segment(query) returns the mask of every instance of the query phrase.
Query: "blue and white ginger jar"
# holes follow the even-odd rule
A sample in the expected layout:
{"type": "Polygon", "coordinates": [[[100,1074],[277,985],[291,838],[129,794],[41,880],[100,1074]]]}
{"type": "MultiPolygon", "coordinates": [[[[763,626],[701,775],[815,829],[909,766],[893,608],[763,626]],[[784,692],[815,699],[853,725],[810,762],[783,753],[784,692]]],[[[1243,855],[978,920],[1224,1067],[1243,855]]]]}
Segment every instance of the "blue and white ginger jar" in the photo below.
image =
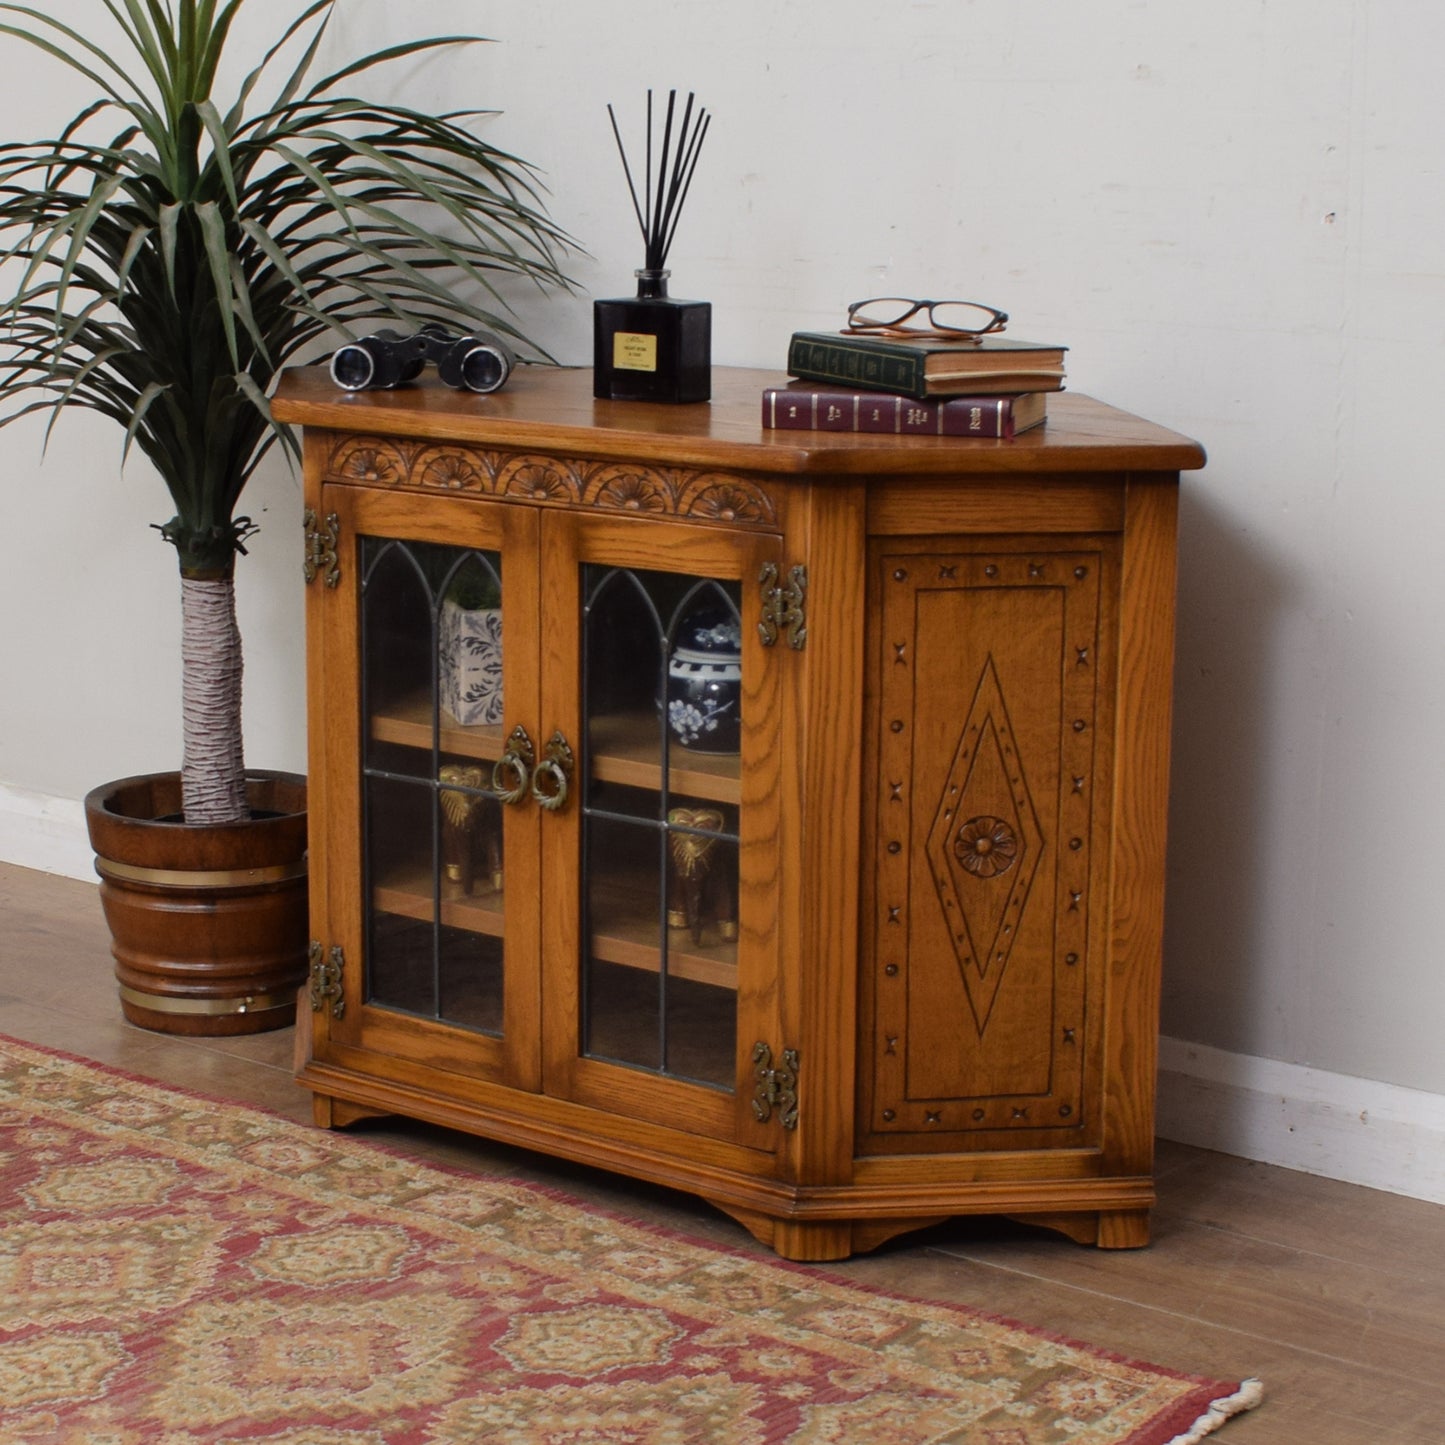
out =
{"type": "Polygon", "coordinates": [[[729,612],[715,606],[692,614],[682,624],[669,659],[667,694],[667,719],[672,736],[684,747],[700,753],[731,754],[740,750],[741,674],[741,632],[739,620],[729,612]]]}

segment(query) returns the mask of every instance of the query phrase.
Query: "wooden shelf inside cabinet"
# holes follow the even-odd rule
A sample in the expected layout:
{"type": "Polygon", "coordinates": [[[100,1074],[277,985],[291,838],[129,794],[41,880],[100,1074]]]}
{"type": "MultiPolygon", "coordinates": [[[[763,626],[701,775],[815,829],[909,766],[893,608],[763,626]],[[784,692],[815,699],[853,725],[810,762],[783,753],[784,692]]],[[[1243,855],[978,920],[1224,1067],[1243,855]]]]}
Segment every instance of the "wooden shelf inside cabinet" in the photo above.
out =
{"type": "MultiPolygon", "coordinates": [[[[443,879],[440,888],[441,924],[470,932],[502,936],[504,923],[503,903],[504,893],[488,886],[469,895],[463,892],[460,884],[443,879]]],[[[434,913],[433,876],[430,871],[419,866],[411,869],[391,871],[373,890],[373,906],[378,911],[430,923],[434,913]]]]}
{"type": "MultiPolygon", "coordinates": [[[[592,956],[599,960],[656,973],[660,969],[659,922],[640,902],[640,895],[626,890],[597,888],[592,901],[592,956]]],[[[737,986],[737,946],[733,941],[695,945],[688,930],[668,928],[667,965],[669,976],[734,990],[737,986]]]]}
{"type": "MultiPolygon", "coordinates": [[[[416,693],[382,707],[371,717],[371,736],[377,741],[430,750],[433,740],[433,719],[431,698],[425,693],[416,693]]],[[[463,725],[454,721],[444,710],[439,716],[438,745],[441,753],[495,762],[504,751],[503,730],[500,724],[463,725]]]]}
{"type": "MultiPolygon", "coordinates": [[[[596,781],[660,791],[664,774],[659,758],[660,736],[658,720],[645,713],[599,715],[591,720],[591,772],[596,781]]],[[[737,805],[741,797],[738,756],[688,752],[675,744],[669,751],[668,784],[671,795],[737,805]]],[[[371,735],[376,741],[429,750],[433,742],[432,701],[423,692],[384,705],[371,719],[371,735]]],[[[441,713],[437,741],[441,753],[495,762],[505,749],[501,724],[464,726],[441,713]]]]}
{"type": "MultiPolygon", "coordinates": [[[[596,780],[658,791],[662,785],[662,768],[659,761],[660,721],[646,713],[599,715],[590,721],[591,771],[596,780]]],[[[668,749],[668,786],[670,795],[737,804],[741,798],[738,755],[689,752],[675,744],[668,749]]]]}
{"type": "MultiPolygon", "coordinates": [[[[592,956],[599,960],[655,973],[661,968],[659,924],[642,888],[597,887],[592,898],[592,956]]],[[[672,977],[735,990],[737,985],[737,943],[726,941],[695,944],[688,931],[668,929],[667,968],[672,977]]],[[[443,879],[440,890],[441,921],[444,926],[501,937],[504,923],[503,893],[488,886],[467,896],[458,884],[443,879]]],[[[433,917],[432,874],[421,867],[390,872],[373,890],[373,907],[380,912],[430,923],[433,917]]]]}

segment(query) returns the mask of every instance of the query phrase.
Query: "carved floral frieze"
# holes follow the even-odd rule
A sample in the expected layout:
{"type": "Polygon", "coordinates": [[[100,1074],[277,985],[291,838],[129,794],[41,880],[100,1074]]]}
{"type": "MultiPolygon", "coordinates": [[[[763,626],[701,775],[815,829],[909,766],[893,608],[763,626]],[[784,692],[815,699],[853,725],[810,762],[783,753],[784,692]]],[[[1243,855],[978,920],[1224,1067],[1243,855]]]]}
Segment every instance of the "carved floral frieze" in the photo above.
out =
{"type": "Polygon", "coordinates": [[[486,450],[455,443],[438,443],[361,435],[342,436],[333,447],[324,473],[329,481],[421,491],[441,491],[506,498],[543,505],[644,513],[649,515],[773,530],[779,526],[779,509],[771,494],[755,481],[731,473],[486,450]]]}

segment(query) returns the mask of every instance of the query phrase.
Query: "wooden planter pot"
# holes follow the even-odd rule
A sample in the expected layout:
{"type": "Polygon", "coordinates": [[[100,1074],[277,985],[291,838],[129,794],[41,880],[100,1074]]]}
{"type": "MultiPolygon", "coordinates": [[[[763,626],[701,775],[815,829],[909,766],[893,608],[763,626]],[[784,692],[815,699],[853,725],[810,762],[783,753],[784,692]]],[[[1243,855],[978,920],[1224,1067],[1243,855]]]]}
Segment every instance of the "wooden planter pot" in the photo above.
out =
{"type": "Polygon", "coordinates": [[[278,1028],[294,1021],[296,990],[306,977],[308,932],[306,781],[292,773],[254,772],[246,782],[253,818],[234,825],[190,826],[180,821],[181,791],[179,773],[134,776],[95,788],[84,801],[125,1018],[141,1027],[169,1034],[238,1035],[278,1028]]]}

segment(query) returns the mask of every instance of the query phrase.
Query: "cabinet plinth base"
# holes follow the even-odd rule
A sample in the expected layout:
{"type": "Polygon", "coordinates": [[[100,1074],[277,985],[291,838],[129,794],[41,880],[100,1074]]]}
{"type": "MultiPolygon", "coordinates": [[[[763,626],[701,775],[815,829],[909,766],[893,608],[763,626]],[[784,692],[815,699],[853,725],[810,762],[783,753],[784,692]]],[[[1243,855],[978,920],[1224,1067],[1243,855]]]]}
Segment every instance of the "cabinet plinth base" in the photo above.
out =
{"type": "MultiPolygon", "coordinates": [[[[900,1236],[942,1224],[956,1216],[949,1214],[889,1219],[828,1220],[787,1220],[711,1201],[721,1211],[744,1226],[754,1238],[785,1259],[795,1262],[828,1262],[872,1252],[900,1236]]],[[[1039,1214],[1010,1214],[1002,1217],[1057,1232],[1079,1244],[1107,1249],[1142,1248],[1149,1243],[1149,1210],[1039,1214]]]]}
{"type": "Polygon", "coordinates": [[[1021,1223],[1060,1233],[1079,1244],[1106,1249],[1130,1249],[1146,1247],[1150,1240],[1150,1217],[1148,1209],[1071,1213],[1032,1214],[1010,1213],[1007,1217],[1021,1223]]]}
{"type": "Polygon", "coordinates": [[[929,1218],[807,1221],[781,1219],[714,1202],[718,1208],[744,1226],[758,1241],[789,1261],[814,1263],[841,1260],[857,1254],[869,1253],[901,1234],[919,1230],[944,1222],[946,1215],[929,1218]]]}
{"type": "Polygon", "coordinates": [[[316,1092],[312,1098],[313,1123],[318,1127],[328,1129],[342,1129],[365,1119],[393,1117],[392,1111],[369,1107],[316,1092]]]}

